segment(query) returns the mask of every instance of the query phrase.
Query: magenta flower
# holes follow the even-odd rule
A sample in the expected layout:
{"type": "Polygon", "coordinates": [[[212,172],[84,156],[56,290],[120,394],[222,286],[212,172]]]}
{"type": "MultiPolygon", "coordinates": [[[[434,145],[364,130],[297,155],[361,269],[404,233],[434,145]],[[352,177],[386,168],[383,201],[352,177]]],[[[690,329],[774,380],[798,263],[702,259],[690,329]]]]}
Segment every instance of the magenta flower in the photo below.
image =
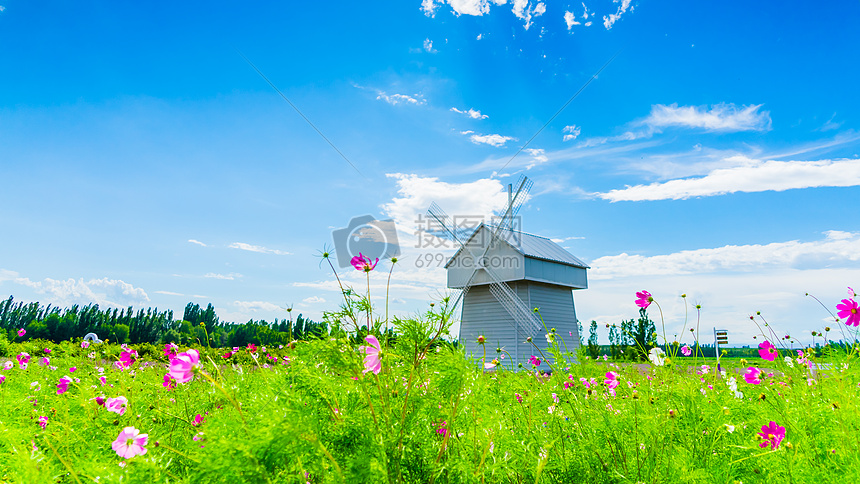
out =
{"type": "Polygon", "coordinates": [[[28,353],[24,352],[20,352],[16,357],[20,367],[23,369],[25,369],[31,357],[28,353]]]}
{"type": "Polygon", "coordinates": [[[26,333],[25,329],[22,328],[17,331],[17,335],[20,337],[23,337],[26,333]]]}
{"type": "Polygon", "coordinates": [[[70,377],[66,376],[62,376],[64,377],[60,378],[59,383],[56,385],[58,389],[57,391],[57,395],[65,393],[68,389],[69,384],[73,381],[70,377]]]}
{"type": "Polygon", "coordinates": [[[128,400],[123,396],[119,396],[114,398],[107,398],[106,401],[105,406],[108,411],[116,413],[122,415],[126,412],[128,400]]]}
{"type": "Polygon", "coordinates": [[[0,374],[0,384],[2,384],[4,383],[6,378],[5,375],[0,374]]]}
{"type": "Polygon", "coordinates": [[[756,385],[761,384],[761,375],[762,371],[755,367],[749,367],[744,374],[744,378],[747,383],[756,385]]]}
{"type": "Polygon", "coordinates": [[[636,297],[635,304],[641,308],[646,308],[653,302],[653,298],[651,294],[647,291],[644,290],[636,293],[636,297]]]}
{"type": "Polygon", "coordinates": [[[197,414],[194,419],[192,423],[193,426],[198,426],[202,423],[204,419],[203,418],[200,414],[197,414]]]}
{"type": "Polygon", "coordinates": [[[378,257],[372,262],[370,258],[359,253],[359,255],[352,258],[351,263],[355,268],[357,270],[366,272],[370,272],[375,268],[378,263],[378,257]]]}
{"type": "Polygon", "coordinates": [[[4,370],[8,370],[12,369],[14,365],[12,361],[8,361],[4,364],[3,368],[4,370]]]}
{"type": "Polygon", "coordinates": [[[122,345],[123,350],[121,354],[119,362],[115,365],[120,369],[123,370],[132,366],[138,356],[137,350],[130,349],[127,345],[122,345]]]}
{"type": "Polygon", "coordinates": [[[176,388],[176,381],[172,378],[170,374],[169,373],[164,375],[163,384],[162,384],[166,389],[171,390],[175,388],[176,388]]]}
{"type": "Polygon", "coordinates": [[[686,345],[684,345],[681,349],[682,354],[685,356],[689,356],[692,354],[692,350],[686,345]]]}
{"type": "Polygon", "coordinates": [[[74,367],[74,366],[69,368],[70,373],[72,373],[76,371],[77,369],[78,368],[74,367]]]}
{"type": "Polygon", "coordinates": [[[44,357],[40,359],[39,364],[42,366],[49,366],[50,362],[50,360],[48,357],[44,357]]]}
{"type": "Polygon", "coordinates": [[[148,441],[148,434],[140,434],[139,430],[133,427],[125,427],[121,432],[117,438],[112,444],[112,448],[121,457],[127,459],[131,458],[137,455],[143,455],[148,451],[145,447],[148,441]]]}
{"type": "Polygon", "coordinates": [[[365,368],[362,373],[370,371],[378,375],[381,370],[381,348],[377,338],[371,335],[367,335],[364,340],[371,346],[360,346],[359,350],[365,352],[367,356],[364,359],[363,363],[365,368]]]}
{"type": "Polygon", "coordinates": [[[44,351],[46,354],[50,354],[51,353],[51,349],[47,348],[45,348],[44,351]]]}
{"type": "Polygon", "coordinates": [[[607,386],[610,394],[614,396],[615,394],[615,389],[619,384],[618,379],[617,379],[619,375],[614,372],[610,371],[606,373],[606,378],[604,382],[607,386]]]}
{"type": "Polygon", "coordinates": [[[847,326],[856,326],[860,325],[860,307],[858,307],[858,303],[852,299],[843,299],[840,304],[835,307],[840,311],[836,314],[840,319],[844,319],[847,326]]]}
{"type": "Polygon", "coordinates": [[[44,416],[40,416],[38,420],[38,425],[43,429],[45,429],[48,423],[48,417],[44,416]]]}
{"type": "Polygon", "coordinates": [[[520,404],[522,403],[522,396],[518,393],[514,393],[515,397],[520,404]]]}
{"type": "Polygon", "coordinates": [[[176,355],[176,351],[178,350],[178,346],[173,343],[169,343],[165,345],[164,353],[167,358],[170,359],[174,358],[176,355]]]}
{"type": "Polygon", "coordinates": [[[436,431],[436,433],[443,437],[446,437],[448,433],[448,429],[446,427],[448,422],[444,421],[439,424],[440,426],[436,431]]]}
{"type": "Polygon", "coordinates": [[[106,402],[106,398],[104,396],[100,396],[95,398],[96,403],[100,406],[104,406],[106,402]]]}
{"type": "Polygon", "coordinates": [[[541,362],[541,360],[535,356],[533,355],[531,355],[529,359],[529,363],[535,366],[540,366],[541,362]]]}
{"type": "Polygon", "coordinates": [[[90,342],[85,340],[81,342],[81,347],[82,349],[86,349],[89,348],[90,344],[90,342]]]}
{"type": "Polygon", "coordinates": [[[257,347],[252,343],[251,343],[247,345],[247,348],[249,352],[254,353],[257,351],[257,347]]]}
{"type": "Polygon", "coordinates": [[[191,349],[185,352],[180,353],[170,361],[169,372],[168,374],[179,383],[185,383],[189,381],[193,378],[195,368],[197,368],[199,363],[199,354],[197,350],[191,349]]]}
{"type": "Polygon", "coordinates": [[[102,386],[106,385],[107,383],[106,377],[102,376],[100,377],[99,378],[100,383],[101,381],[102,386]]]}
{"type": "Polygon", "coordinates": [[[766,340],[759,344],[759,349],[758,353],[763,359],[773,362],[778,355],[778,352],[773,344],[766,340]]]}
{"type": "Polygon", "coordinates": [[[772,450],[776,450],[785,436],[786,429],[778,425],[772,420],[768,425],[762,425],[762,432],[757,434],[762,437],[763,441],[760,443],[760,447],[764,448],[770,445],[772,450]]]}

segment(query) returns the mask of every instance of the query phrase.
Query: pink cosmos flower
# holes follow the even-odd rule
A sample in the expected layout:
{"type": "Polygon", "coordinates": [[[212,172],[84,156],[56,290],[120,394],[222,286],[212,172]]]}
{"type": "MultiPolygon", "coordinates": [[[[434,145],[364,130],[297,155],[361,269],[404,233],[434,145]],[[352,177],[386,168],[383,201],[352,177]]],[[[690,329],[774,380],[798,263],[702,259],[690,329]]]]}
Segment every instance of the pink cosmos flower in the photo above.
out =
{"type": "Polygon", "coordinates": [[[74,366],[69,368],[70,373],[72,373],[76,371],[77,369],[78,368],[74,367],[74,366]]]}
{"type": "Polygon", "coordinates": [[[744,374],[744,378],[747,383],[756,385],[761,384],[761,375],[762,371],[755,367],[749,367],[744,374]]]}
{"type": "Polygon", "coordinates": [[[363,363],[365,368],[362,373],[370,371],[378,375],[381,370],[381,359],[380,355],[381,349],[380,345],[376,337],[369,335],[364,338],[365,340],[371,346],[360,346],[359,350],[366,353],[363,363]]]}
{"type": "Polygon", "coordinates": [[[23,337],[26,333],[25,329],[22,328],[17,331],[17,335],[20,337],[23,337]]]}
{"type": "Polygon", "coordinates": [[[176,381],[171,377],[172,376],[168,373],[164,375],[163,384],[162,384],[166,389],[171,390],[175,388],[176,388],[176,381]]]}
{"type": "Polygon", "coordinates": [[[606,373],[606,378],[604,382],[607,386],[610,394],[614,396],[615,394],[615,389],[619,383],[617,379],[619,375],[615,372],[610,371],[606,373]]]}
{"type": "Polygon", "coordinates": [[[106,398],[103,396],[99,396],[95,398],[96,403],[100,406],[104,406],[106,401],[106,398]]]}
{"type": "Polygon", "coordinates": [[[39,364],[42,366],[49,366],[50,364],[50,360],[48,357],[44,357],[40,359],[39,364]]]}
{"type": "Polygon", "coordinates": [[[48,417],[44,416],[40,416],[38,420],[38,425],[43,429],[45,429],[48,423],[48,417]]]}
{"type": "Polygon", "coordinates": [[[520,404],[522,403],[522,396],[518,393],[514,393],[515,397],[520,404]]]}
{"type": "Polygon", "coordinates": [[[199,365],[199,354],[197,350],[191,349],[185,352],[180,353],[170,361],[169,372],[168,374],[179,383],[185,383],[191,380],[194,375],[194,369],[199,365]]]}
{"type": "Polygon", "coordinates": [[[4,383],[6,378],[5,375],[0,374],[0,384],[4,383]]]}
{"type": "Polygon", "coordinates": [[[18,360],[19,365],[22,369],[26,369],[26,366],[30,360],[31,356],[27,353],[25,352],[21,352],[16,356],[17,362],[18,360]]]}
{"type": "Polygon", "coordinates": [[[249,352],[254,353],[257,351],[257,347],[252,343],[251,343],[247,345],[247,348],[249,352]]]}
{"type": "Polygon", "coordinates": [[[3,365],[4,370],[8,370],[12,369],[14,365],[12,361],[8,361],[3,365]]]}
{"type": "Polygon", "coordinates": [[[375,268],[378,263],[378,257],[372,262],[370,258],[359,253],[359,255],[352,258],[351,263],[355,268],[357,270],[366,272],[370,272],[375,268]]]}
{"type": "Polygon", "coordinates": [[[116,413],[123,415],[127,409],[127,405],[128,401],[126,397],[122,396],[119,396],[114,398],[107,398],[105,406],[108,411],[116,413]]]}
{"type": "Polygon", "coordinates": [[[647,308],[653,301],[653,297],[648,291],[644,290],[636,293],[636,298],[635,303],[638,307],[643,308],[647,308]]]}
{"type": "Polygon", "coordinates": [[[198,426],[202,423],[204,419],[203,418],[200,414],[197,414],[194,419],[192,423],[193,426],[198,426]]]}
{"type": "Polygon", "coordinates": [[[90,342],[85,340],[81,342],[81,347],[82,349],[86,349],[89,348],[90,344],[90,342]]]}
{"type": "Polygon", "coordinates": [[[176,355],[176,351],[178,350],[178,346],[173,343],[169,343],[165,345],[164,353],[167,358],[170,359],[174,358],[176,355]]]}
{"type": "Polygon", "coordinates": [[[536,366],[540,366],[541,362],[541,360],[535,356],[533,355],[531,355],[529,359],[529,363],[536,366]]]}
{"type": "Polygon", "coordinates": [[[763,359],[773,362],[778,355],[778,352],[773,344],[766,340],[759,344],[759,349],[758,353],[763,359]]]}
{"type": "Polygon", "coordinates": [[[131,367],[136,360],[138,356],[137,351],[130,348],[126,345],[122,345],[123,350],[120,356],[119,364],[117,366],[122,370],[126,369],[131,367]]]}
{"type": "Polygon", "coordinates": [[[484,363],[484,368],[487,369],[491,369],[495,367],[501,363],[498,359],[493,359],[492,361],[484,363]]]}
{"type": "Polygon", "coordinates": [[[65,393],[68,389],[69,384],[73,381],[71,377],[65,376],[59,379],[59,383],[56,385],[58,389],[57,391],[57,395],[65,393]]]}
{"type": "Polygon", "coordinates": [[[131,458],[137,455],[143,455],[148,451],[145,447],[148,441],[148,434],[140,434],[139,430],[133,427],[125,427],[121,432],[117,438],[112,444],[112,448],[121,457],[127,459],[131,458]]]}
{"type": "Polygon", "coordinates": [[[860,307],[858,307],[858,303],[852,299],[843,299],[840,304],[835,307],[840,311],[836,314],[840,319],[844,319],[847,326],[856,326],[860,325],[860,307]]]}
{"type": "Polygon", "coordinates": [[[760,447],[764,448],[770,445],[772,450],[776,450],[785,436],[786,429],[778,425],[772,420],[768,425],[762,425],[762,432],[757,434],[762,437],[763,441],[760,443],[760,447]]]}
{"type": "Polygon", "coordinates": [[[51,349],[47,348],[45,348],[44,351],[46,354],[50,354],[51,353],[51,349]]]}
{"type": "Polygon", "coordinates": [[[107,384],[106,377],[102,376],[98,378],[101,383],[102,385],[103,386],[107,384]]]}
{"type": "Polygon", "coordinates": [[[681,349],[682,354],[685,356],[689,356],[692,354],[692,350],[686,345],[684,345],[681,349]]]}

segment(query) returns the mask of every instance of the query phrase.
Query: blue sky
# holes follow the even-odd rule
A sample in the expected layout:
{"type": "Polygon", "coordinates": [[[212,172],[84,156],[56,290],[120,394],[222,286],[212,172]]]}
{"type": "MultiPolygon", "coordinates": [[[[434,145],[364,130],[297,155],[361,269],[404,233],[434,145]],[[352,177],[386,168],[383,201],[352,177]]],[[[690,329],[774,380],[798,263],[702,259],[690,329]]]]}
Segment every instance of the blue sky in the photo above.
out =
{"type": "MultiPolygon", "coordinates": [[[[212,303],[224,321],[284,317],[287,304],[315,320],[340,302],[335,280],[315,255],[355,215],[395,220],[404,253],[392,275],[392,311],[406,315],[422,309],[444,290],[444,269],[415,266],[434,251],[415,247],[416,216],[435,201],[450,214],[487,215],[505,206],[504,186],[525,173],[535,184],[521,213],[525,231],[555,239],[591,266],[589,289],[575,292],[578,319],[612,323],[637,315],[633,292],[647,288],[661,302],[670,334],[684,323],[683,293],[702,306],[702,327],[728,327],[732,342],[749,343],[756,331],[747,318],[758,310],[776,327],[806,341],[827,323],[828,314],[804,293],[814,293],[832,309],[851,284],[859,284],[860,232],[854,217],[860,182],[860,98],[857,94],[860,4],[853,2],[802,3],[585,1],[413,0],[373,4],[358,2],[240,5],[224,2],[154,3],[135,8],[106,3],[0,1],[0,166],[4,181],[0,195],[0,294],[48,303],[153,306],[181,311],[187,302],[212,303]],[[249,58],[358,169],[351,167],[241,57],[249,58]],[[602,65],[618,54],[599,76],[514,159],[510,160],[602,65]]],[[[382,262],[371,280],[375,303],[381,308],[388,265],[382,262]]],[[[361,289],[364,278],[350,268],[341,274],[361,289]]]]}

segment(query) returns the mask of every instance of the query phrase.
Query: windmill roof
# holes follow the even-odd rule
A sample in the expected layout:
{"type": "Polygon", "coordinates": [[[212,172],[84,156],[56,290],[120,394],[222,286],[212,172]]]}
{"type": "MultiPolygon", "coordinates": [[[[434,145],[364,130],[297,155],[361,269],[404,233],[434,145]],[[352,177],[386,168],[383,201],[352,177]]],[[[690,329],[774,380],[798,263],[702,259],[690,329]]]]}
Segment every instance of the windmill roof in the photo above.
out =
{"type": "MultiPolygon", "coordinates": [[[[586,269],[590,268],[581,260],[574,256],[569,252],[558,244],[547,238],[519,231],[514,231],[515,235],[509,240],[502,239],[515,250],[522,254],[523,256],[536,259],[540,259],[586,269]]],[[[472,239],[483,227],[490,229],[494,227],[489,224],[481,224],[472,234],[467,241],[472,239]]],[[[463,248],[461,247],[449,261],[446,267],[459,255],[463,248]]]]}

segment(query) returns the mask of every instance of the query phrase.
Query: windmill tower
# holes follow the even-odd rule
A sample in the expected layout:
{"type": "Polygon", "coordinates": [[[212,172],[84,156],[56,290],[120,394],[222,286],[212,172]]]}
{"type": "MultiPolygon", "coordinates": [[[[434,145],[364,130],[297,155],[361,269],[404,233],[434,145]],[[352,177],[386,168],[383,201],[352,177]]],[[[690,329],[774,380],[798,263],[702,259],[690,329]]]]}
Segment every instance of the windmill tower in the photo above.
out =
{"type": "Polygon", "coordinates": [[[459,244],[459,248],[446,265],[448,288],[461,291],[456,302],[462,304],[462,312],[459,339],[467,354],[480,358],[484,350],[477,342],[478,335],[486,338],[487,359],[496,358],[495,347],[501,347],[518,363],[528,364],[529,356],[540,354],[532,343],[545,352],[548,345],[544,325],[532,309],[538,308],[547,328],[555,328],[569,351],[575,352],[579,345],[579,335],[572,290],[587,288],[586,264],[549,239],[521,232],[513,227],[514,217],[525,200],[533,182],[522,175],[517,184],[508,186],[509,200],[507,208],[497,224],[482,224],[468,234],[461,228],[455,226],[443,211],[433,204],[428,212],[444,230],[449,238],[459,244]],[[532,344],[526,341],[531,336],[532,344]]]}

